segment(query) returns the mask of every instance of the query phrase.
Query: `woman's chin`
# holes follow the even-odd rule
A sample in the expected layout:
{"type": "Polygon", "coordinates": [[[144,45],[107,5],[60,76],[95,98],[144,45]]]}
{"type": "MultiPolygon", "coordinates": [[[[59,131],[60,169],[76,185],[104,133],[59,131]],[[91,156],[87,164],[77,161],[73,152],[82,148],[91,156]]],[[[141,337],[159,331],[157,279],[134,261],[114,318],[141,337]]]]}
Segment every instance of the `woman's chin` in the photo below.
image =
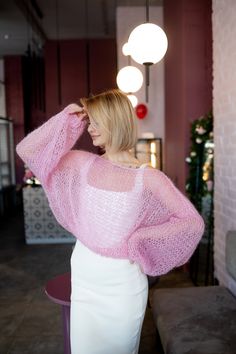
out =
{"type": "Polygon", "coordinates": [[[105,147],[104,142],[103,144],[100,140],[99,142],[99,139],[94,139],[92,140],[93,146],[99,147],[103,149],[105,147]]]}
{"type": "Polygon", "coordinates": [[[95,140],[97,139],[93,140],[93,145],[98,147],[102,146],[100,145],[102,144],[97,141],[95,140]]]}

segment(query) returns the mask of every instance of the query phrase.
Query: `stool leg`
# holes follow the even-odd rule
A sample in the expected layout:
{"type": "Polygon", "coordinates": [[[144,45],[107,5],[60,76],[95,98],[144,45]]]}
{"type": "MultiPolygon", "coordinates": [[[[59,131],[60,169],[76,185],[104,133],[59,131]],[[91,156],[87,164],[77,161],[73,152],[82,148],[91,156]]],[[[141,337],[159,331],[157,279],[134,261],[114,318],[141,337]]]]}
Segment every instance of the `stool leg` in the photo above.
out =
{"type": "Polygon", "coordinates": [[[70,306],[67,306],[63,305],[62,308],[63,329],[64,339],[64,354],[71,354],[70,341],[70,306]]]}

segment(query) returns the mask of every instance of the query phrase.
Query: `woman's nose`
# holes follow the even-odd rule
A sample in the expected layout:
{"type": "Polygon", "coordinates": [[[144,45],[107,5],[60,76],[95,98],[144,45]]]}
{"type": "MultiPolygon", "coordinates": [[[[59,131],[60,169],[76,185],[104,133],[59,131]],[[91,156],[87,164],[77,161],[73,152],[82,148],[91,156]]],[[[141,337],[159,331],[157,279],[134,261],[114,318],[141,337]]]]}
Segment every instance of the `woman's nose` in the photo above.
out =
{"type": "Polygon", "coordinates": [[[89,124],[87,129],[89,133],[92,133],[94,129],[93,128],[91,124],[89,124]]]}

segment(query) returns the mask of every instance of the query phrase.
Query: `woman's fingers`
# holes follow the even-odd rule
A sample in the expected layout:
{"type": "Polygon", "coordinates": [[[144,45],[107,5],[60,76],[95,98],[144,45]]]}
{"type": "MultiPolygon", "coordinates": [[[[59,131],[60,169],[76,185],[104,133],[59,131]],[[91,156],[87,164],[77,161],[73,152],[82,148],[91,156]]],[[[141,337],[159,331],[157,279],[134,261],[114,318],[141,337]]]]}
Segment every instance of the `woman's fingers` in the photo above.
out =
{"type": "Polygon", "coordinates": [[[83,120],[88,121],[88,117],[87,113],[77,113],[78,117],[82,118],[82,122],[83,120]]]}
{"type": "Polygon", "coordinates": [[[68,104],[67,109],[70,114],[77,113],[84,113],[84,111],[83,107],[81,107],[74,103],[73,103],[69,105],[68,104]]]}
{"type": "Polygon", "coordinates": [[[80,118],[81,118],[82,121],[88,121],[88,115],[84,108],[85,107],[81,107],[76,104],[73,103],[68,106],[67,105],[67,109],[70,115],[71,114],[75,114],[80,118]]]}

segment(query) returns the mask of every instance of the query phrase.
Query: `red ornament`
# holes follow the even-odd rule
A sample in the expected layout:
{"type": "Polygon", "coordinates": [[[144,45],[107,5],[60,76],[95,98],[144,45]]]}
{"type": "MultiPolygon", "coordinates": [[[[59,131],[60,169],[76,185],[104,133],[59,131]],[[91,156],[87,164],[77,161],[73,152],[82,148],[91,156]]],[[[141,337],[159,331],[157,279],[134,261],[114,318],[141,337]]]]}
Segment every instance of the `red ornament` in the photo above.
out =
{"type": "Polygon", "coordinates": [[[144,119],[146,117],[148,110],[146,105],[144,104],[138,104],[135,109],[137,117],[140,119],[144,119]]]}

